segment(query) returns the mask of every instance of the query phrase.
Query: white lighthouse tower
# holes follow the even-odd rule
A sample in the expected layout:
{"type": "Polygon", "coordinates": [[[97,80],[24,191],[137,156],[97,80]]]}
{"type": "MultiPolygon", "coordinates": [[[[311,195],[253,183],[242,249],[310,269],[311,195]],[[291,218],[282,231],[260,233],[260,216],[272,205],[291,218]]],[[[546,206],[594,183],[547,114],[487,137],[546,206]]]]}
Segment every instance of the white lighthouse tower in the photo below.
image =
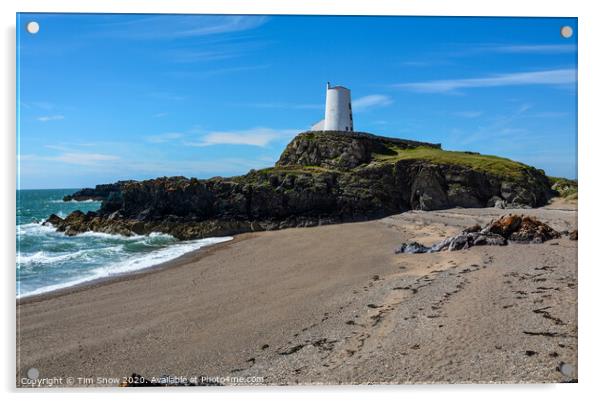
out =
{"type": "Polygon", "coordinates": [[[312,126],[312,130],[317,131],[353,131],[353,122],[350,90],[342,86],[331,86],[328,81],[326,91],[325,119],[312,126]]]}

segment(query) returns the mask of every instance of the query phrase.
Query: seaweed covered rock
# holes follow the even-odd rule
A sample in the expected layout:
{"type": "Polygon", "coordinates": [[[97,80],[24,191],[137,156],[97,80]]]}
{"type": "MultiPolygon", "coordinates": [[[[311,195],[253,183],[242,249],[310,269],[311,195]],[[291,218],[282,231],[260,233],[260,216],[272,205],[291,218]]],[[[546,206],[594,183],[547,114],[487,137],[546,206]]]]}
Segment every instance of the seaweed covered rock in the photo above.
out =
{"type": "Polygon", "coordinates": [[[473,246],[493,245],[498,246],[503,246],[508,244],[508,242],[527,243],[542,243],[548,240],[560,237],[560,233],[544,223],[531,216],[521,216],[510,214],[492,221],[482,229],[478,224],[468,228],[456,235],[449,237],[430,247],[426,247],[416,242],[406,243],[402,244],[396,253],[426,253],[443,251],[447,250],[452,251],[467,249],[473,246]]]}

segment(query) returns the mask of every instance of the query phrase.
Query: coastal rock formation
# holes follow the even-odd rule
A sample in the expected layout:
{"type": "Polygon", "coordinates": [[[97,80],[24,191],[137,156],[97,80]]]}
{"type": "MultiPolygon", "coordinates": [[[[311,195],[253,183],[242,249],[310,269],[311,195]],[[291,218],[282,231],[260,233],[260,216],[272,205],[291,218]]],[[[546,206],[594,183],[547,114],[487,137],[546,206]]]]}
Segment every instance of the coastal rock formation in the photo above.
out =
{"type": "Polygon", "coordinates": [[[85,188],[74,193],[63,197],[63,201],[85,201],[87,200],[102,201],[106,200],[110,197],[120,193],[122,188],[126,184],[134,181],[119,181],[115,183],[109,184],[104,184],[96,185],[95,188],[85,188]]]}
{"type": "MultiPolygon", "coordinates": [[[[126,181],[96,187],[93,193],[104,198],[98,212],[75,212],[63,219],[55,217],[49,222],[70,236],[88,230],[124,234],[147,234],[154,231],[169,233],[180,239],[186,239],[235,234],[243,232],[307,226],[378,218],[412,209],[430,210],[457,207],[484,207],[502,202],[504,206],[522,205],[532,207],[544,205],[553,193],[543,171],[511,160],[469,152],[454,152],[441,150],[440,145],[382,137],[364,133],[332,132],[306,132],[300,134],[286,147],[275,167],[251,171],[245,175],[231,178],[218,177],[205,180],[180,177],[166,177],[138,182],[126,181]]],[[[92,194],[85,189],[72,196],[80,198],[92,194]]]]}
{"type": "Polygon", "coordinates": [[[561,234],[546,224],[531,216],[521,216],[510,214],[491,221],[491,222],[483,228],[477,225],[465,229],[460,233],[454,236],[449,237],[430,247],[427,247],[417,242],[405,243],[400,246],[394,253],[427,253],[443,251],[445,250],[454,251],[462,249],[467,249],[473,246],[490,245],[502,246],[508,244],[508,241],[519,243],[542,243],[550,239],[559,238],[561,234]]]}
{"type": "Polygon", "coordinates": [[[556,192],[559,196],[568,200],[576,200],[578,197],[578,181],[576,180],[564,179],[566,178],[549,177],[552,184],[551,189],[556,192]]]}

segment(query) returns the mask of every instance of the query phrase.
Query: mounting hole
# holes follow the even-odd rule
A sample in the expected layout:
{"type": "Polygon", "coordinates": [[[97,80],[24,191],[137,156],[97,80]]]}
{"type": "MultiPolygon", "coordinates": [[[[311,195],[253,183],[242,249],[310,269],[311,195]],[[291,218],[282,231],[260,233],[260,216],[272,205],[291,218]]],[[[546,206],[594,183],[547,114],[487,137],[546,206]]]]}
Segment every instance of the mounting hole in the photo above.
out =
{"type": "Polygon", "coordinates": [[[27,32],[33,35],[38,33],[40,28],[39,23],[35,21],[31,21],[27,23],[26,28],[27,32]]]}
{"type": "Polygon", "coordinates": [[[567,39],[572,37],[573,35],[573,30],[571,26],[563,26],[560,31],[562,37],[567,39]]]}
{"type": "Polygon", "coordinates": [[[31,367],[27,372],[27,375],[29,379],[35,380],[38,379],[39,375],[39,370],[35,368],[31,367]]]}

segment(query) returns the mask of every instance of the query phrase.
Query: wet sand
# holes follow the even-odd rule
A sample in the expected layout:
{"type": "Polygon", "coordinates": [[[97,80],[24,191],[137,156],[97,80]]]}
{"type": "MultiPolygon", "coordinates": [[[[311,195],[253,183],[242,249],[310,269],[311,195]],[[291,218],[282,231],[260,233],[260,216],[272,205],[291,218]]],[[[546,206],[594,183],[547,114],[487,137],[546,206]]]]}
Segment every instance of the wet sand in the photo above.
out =
{"type": "Polygon", "coordinates": [[[538,245],[511,244],[505,247],[475,247],[463,251],[413,255],[396,255],[393,250],[405,241],[418,241],[429,245],[476,223],[483,223],[509,212],[532,214],[559,231],[576,229],[577,215],[574,205],[551,206],[533,210],[461,209],[428,212],[414,211],[373,221],[238,235],[234,241],[195,252],[156,269],[18,301],[17,386],[32,366],[40,371],[39,377],[88,378],[92,381],[73,385],[98,385],[97,377],[118,380],[135,372],[147,378],[168,375],[188,377],[207,376],[246,378],[261,377],[264,384],[329,383],[563,382],[577,379],[577,242],[564,237],[538,245]]]}

